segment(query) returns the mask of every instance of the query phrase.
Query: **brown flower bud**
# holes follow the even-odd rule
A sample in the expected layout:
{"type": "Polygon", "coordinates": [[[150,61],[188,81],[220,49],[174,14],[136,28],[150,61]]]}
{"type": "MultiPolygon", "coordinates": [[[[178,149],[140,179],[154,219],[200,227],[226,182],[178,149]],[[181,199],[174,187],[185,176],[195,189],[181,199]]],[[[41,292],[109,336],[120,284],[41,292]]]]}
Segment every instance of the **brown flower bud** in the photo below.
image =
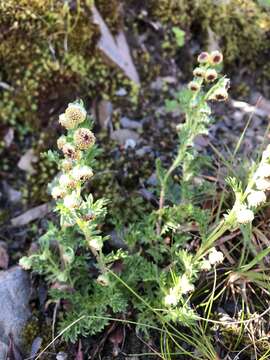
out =
{"type": "Polygon", "coordinates": [[[223,56],[221,52],[217,51],[213,51],[212,53],[211,51],[210,58],[210,62],[211,64],[216,65],[220,64],[223,60],[223,56]]]}
{"type": "Polygon", "coordinates": [[[217,72],[215,71],[217,70],[212,69],[208,69],[205,74],[205,80],[208,82],[212,82],[216,80],[218,76],[217,72]]]}

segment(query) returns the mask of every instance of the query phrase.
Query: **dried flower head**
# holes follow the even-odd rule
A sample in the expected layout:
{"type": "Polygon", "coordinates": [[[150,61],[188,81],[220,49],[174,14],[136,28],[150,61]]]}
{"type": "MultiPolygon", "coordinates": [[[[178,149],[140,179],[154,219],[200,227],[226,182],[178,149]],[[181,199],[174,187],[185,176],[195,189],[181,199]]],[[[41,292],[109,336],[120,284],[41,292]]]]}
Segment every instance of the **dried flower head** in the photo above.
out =
{"type": "Polygon", "coordinates": [[[264,191],[251,191],[247,197],[248,205],[251,207],[256,207],[266,202],[266,193],[265,195],[264,191]]]}
{"type": "Polygon", "coordinates": [[[67,208],[72,209],[78,208],[80,206],[81,202],[81,198],[77,196],[77,195],[74,191],[73,193],[64,197],[64,204],[67,208]]]}
{"type": "Polygon", "coordinates": [[[65,145],[67,141],[65,136],[60,136],[62,137],[58,138],[57,142],[57,146],[59,150],[62,150],[64,145],[65,145]]]}
{"type": "Polygon", "coordinates": [[[220,88],[222,89],[218,89],[211,95],[210,100],[223,101],[227,100],[228,98],[228,93],[226,89],[224,88],[220,88]]]}
{"type": "Polygon", "coordinates": [[[221,52],[217,51],[212,51],[210,55],[210,62],[211,64],[216,65],[220,64],[223,60],[223,56],[221,52]]]}
{"type": "Polygon", "coordinates": [[[208,82],[212,82],[216,80],[218,76],[217,71],[214,69],[208,69],[205,73],[205,80],[208,82]]]}
{"type": "Polygon", "coordinates": [[[242,207],[236,211],[236,218],[238,223],[241,224],[247,224],[252,222],[254,218],[254,214],[251,210],[244,207],[242,207]]]}
{"type": "Polygon", "coordinates": [[[75,148],[72,144],[68,143],[66,143],[63,147],[63,149],[62,150],[66,158],[67,157],[69,159],[76,160],[80,160],[81,158],[81,152],[75,148]]]}
{"type": "Polygon", "coordinates": [[[191,91],[196,92],[200,90],[200,86],[197,82],[193,81],[191,81],[188,85],[188,87],[191,91]]]}
{"type": "Polygon", "coordinates": [[[71,175],[76,181],[85,181],[89,179],[93,176],[93,172],[91,168],[87,166],[77,166],[72,170],[71,175]]]}
{"type": "Polygon", "coordinates": [[[268,190],[270,190],[270,180],[263,178],[259,178],[255,181],[256,187],[259,190],[265,191],[268,190]]]}
{"type": "Polygon", "coordinates": [[[69,122],[73,124],[73,128],[74,127],[83,122],[86,118],[87,113],[86,112],[84,108],[79,104],[69,104],[66,110],[65,111],[65,115],[69,122]]]}
{"type": "Polygon", "coordinates": [[[87,149],[95,144],[95,137],[94,135],[89,129],[85,128],[80,128],[76,130],[74,134],[74,142],[77,148],[81,150],[87,149]]]}
{"type": "Polygon", "coordinates": [[[211,248],[208,258],[210,264],[213,265],[220,263],[222,263],[224,259],[224,256],[222,252],[216,250],[216,248],[213,248],[212,250],[211,248]]]}
{"type": "Polygon", "coordinates": [[[61,187],[62,186],[56,186],[52,188],[51,195],[55,200],[63,198],[66,194],[66,189],[61,187]]]}
{"type": "Polygon", "coordinates": [[[201,52],[198,57],[197,59],[199,63],[205,63],[209,62],[209,60],[210,56],[208,52],[201,52]]]}
{"type": "Polygon", "coordinates": [[[202,77],[202,79],[205,75],[205,70],[202,68],[198,67],[194,69],[193,74],[195,77],[202,77]]]}

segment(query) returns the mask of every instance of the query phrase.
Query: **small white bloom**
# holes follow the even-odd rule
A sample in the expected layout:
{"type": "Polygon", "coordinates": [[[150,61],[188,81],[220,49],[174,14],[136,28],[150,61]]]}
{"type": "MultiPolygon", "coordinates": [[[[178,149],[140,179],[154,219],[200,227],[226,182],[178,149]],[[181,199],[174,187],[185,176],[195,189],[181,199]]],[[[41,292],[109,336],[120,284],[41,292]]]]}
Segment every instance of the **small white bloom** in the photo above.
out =
{"type": "Polygon", "coordinates": [[[224,256],[222,252],[216,250],[216,248],[212,248],[210,252],[208,258],[210,264],[213,265],[220,263],[222,263],[224,259],[224,256]]]}
{"type": "Polygon", "coordinates": [[[258,190],[267,191],[265,190],[270,190],[270,181],[266,179],[262,178],[260,178],[256,180],[255,183],[258,190]]]}
{"type": "Polygon", "coordinates": [[[262,160],[265,161],[269,160],[270,158],[270,146],[269,144],[263,152],[262,155],[262,160]]]}
{"type": "Polygon", "coordinates": [[[66,191],[63,187],[57,186],[56,186],[52,188],[51,195],[53,198],[57,200],[57,199],[62,198],[66,195],[66,191]]]}
{"type": "Polygon", "coordinates": [[[207,271],[211,270],[211,264],[209,260],[204,259],[201,263],[200,267],[202,271],[207,271]]]}
{"type": "Polygon", "coordinates": [[[71,175],[76,181],[80,181],[89,179],[93,176],[93,172],[91,168],[85,165],[86,166],[77,166],[72,170],[71,175]]]}
{"type": "Polygon", "coordinates": [[[67,208],[71,209],[78,208],[80,206],[81,202],[81,198],[76,195],[77,194],[73,192],[72,194],[65,196],[64,200],[64,204],[67,208]]]}
{"type": "Polygon", "coordinates": [[[74,188],[76,185],[75,180],[71,178],[72,177],[66,174],[62,174],[59,179],[59,183],[62,187],[67,188],[74,188]]]}
{"type": "Polygon", "coordinates": [[[255,174],[256,177],[262,178],[266,178],[270,177],[270,164],[265,163],[261,163],[255,174]]]}
{"type": "Polygon", "coordinates": [[[180,290],[182,294],[186,294],[190,292],[194,291],[194,285],[190,283],[190,282],[187,277],[186,274],[183,274],[181,278],[180,277],[179,282],[180,290]]]}
{"type": "Polygon", "coordinates": [[[254,218],[254,212],[244,207],[242,207],[236,211],[236,218],[238,223],[241,224],[245,224],[250,223],[252,222],[254,218]]]}
{"type": "Polygon", "coordinates": [[[164,302],[166,306],[176,306],[178,302],[179,299],[178,298],[176,293],[173,288],[171,288],[169,294],[166,295],[164,299],[164,302]]]}
{"type": "Polygon", "coordinates": [[[264,192],[265,191],[251,191],[248,196],[247,199],[248,203],[250,207],[256,207],[266,202],[266,196],[264,192]]]}

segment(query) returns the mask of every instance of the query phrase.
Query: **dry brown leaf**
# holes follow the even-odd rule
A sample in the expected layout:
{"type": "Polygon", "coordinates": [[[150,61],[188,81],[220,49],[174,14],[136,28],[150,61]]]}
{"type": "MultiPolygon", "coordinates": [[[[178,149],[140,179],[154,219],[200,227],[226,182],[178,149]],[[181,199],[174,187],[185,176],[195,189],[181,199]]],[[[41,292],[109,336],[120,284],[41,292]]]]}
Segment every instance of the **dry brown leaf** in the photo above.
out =
{"type": "Polygon", "coordinates": [[[98,47],[106,57],[121,69],[126,75],[128,77],[136,83],[139,84],[140,82],[138,74],[131,57],[128,44],[124,33],[121,29],[115,38],[114,38],[99,12],[95,6],[92,7],[93,18],[94,22],[99,26],[101,35],[98,43],[98,47]]]}

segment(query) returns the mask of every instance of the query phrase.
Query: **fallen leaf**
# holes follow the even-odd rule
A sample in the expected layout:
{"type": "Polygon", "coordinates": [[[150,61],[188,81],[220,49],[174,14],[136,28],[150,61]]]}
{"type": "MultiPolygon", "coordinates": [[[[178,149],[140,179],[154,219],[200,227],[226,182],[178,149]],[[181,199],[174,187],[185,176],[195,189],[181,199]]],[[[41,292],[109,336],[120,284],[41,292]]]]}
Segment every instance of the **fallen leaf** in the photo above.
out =
{"type": "Polygon", "coordinates": [[[20,169],[27,172],[31,174],[33,174],[35,171],[32,165],[32,163],[33,163],[37,162],[38,158],[37,157],[34,153],[34,151],[33,149],[29,149],[20,159],[17,165],[20,169]]]}
{"type": "Polygon", "coordinates": [[[13,227],[21,226],[25,225],[37,219],[44,217],[51,209],[51,207],[49,203],[46,203],[39,206],[35,207],[16,217],[11,220],[11,223],[13,227]]]}
{"type": "Polygon", "coordinates": [[[139,84],[140,82],[138,74],[131,57],[128,44],[124,33],[121,29],[114,39],[109,29],[96,7],[92,6],[93,19],[95,23],[99,26],[101,35],[98,43],[98,47],[103,54],[123,71],[126,75],[128,77],[136,83],[139,84]]]}

